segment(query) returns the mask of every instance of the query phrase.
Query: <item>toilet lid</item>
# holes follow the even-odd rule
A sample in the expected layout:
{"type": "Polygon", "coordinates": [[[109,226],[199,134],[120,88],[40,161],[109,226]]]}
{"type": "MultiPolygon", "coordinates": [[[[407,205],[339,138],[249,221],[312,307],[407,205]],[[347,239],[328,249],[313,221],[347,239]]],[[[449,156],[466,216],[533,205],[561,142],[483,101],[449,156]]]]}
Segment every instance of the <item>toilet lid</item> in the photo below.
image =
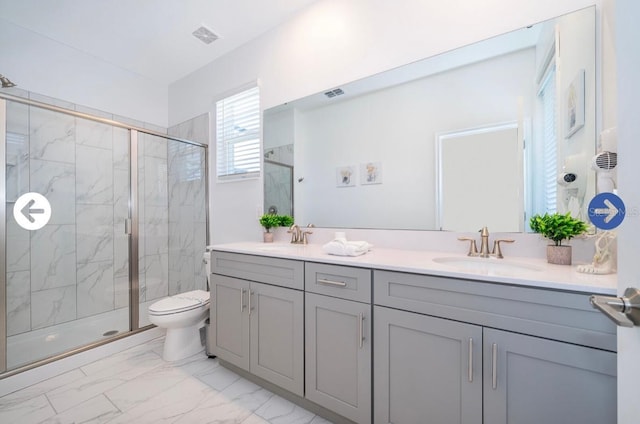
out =
{"type": "Polygon", "coordinates": [[[209,303],[210,293],[202,290],[196,290],[189,292],[183,293],[168,297],[156,302],[149,307],[149,313],[157,315],[164,315],[182,312],[198,308],[209,303]]]}

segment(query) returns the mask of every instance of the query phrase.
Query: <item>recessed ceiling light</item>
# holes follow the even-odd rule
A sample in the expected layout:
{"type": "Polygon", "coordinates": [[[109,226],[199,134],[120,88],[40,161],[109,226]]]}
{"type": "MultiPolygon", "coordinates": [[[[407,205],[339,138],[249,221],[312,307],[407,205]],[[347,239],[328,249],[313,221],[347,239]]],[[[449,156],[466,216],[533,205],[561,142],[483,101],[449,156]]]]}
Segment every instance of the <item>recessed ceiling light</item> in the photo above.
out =
{"type": "Polygon", "coordinates": [[[201,26],[191,34],[206,44],[209,44],[218,39],[219,37],[209,29],[205,26],[201,26]]]}

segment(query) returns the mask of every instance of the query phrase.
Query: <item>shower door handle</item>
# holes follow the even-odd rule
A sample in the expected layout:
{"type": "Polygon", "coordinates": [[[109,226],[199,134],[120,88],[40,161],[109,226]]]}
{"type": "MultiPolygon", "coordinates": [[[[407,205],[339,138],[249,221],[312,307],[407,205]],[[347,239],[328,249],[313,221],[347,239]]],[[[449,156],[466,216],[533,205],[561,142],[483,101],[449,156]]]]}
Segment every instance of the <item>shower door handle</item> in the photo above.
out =
{"type": "Polygon", "coordinates": [[[124,223],[125,233],[127,235],[131,235],[132,233],[132,228],[131,230],[132,224],[131,226],[132,222],[131,219],[125,219],[124,223]]]}

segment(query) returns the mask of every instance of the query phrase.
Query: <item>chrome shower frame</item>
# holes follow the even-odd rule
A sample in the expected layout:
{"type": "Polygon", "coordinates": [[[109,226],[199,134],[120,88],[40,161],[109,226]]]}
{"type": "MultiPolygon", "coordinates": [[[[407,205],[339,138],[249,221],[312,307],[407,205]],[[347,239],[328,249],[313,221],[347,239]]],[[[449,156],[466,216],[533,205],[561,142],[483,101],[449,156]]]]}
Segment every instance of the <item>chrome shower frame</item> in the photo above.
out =
{"type": "Polygon", "coordinates": [[[17,374],[129,336],[151,328],[153,324],[140,328],[139,323],[139,269],[137,260],[129,260],[130,281],[129,296],[130,331],[105,340],[99,341],[7,371],[7,336],[6,303],[7,299],[6,286],[6,234],[6,129],[7,125],[6,112],[7,101],[10,101],[36,107],[129,130],[130,134],[130,170],[129,215],[131,220],[129,243],[129,258],[138,258],[139,226],[138,171],[138,147],[137,143],[139,133],[143,133],[204,148],[204,168],[206,245],[208,245],[210,228],[209,217],[209,169],[208,148],[207,144],[168,135],[163,133],[117,121],[67,109],[41,102],[0,92],[0,188],[0,246],[0,380],[17,374]]]}

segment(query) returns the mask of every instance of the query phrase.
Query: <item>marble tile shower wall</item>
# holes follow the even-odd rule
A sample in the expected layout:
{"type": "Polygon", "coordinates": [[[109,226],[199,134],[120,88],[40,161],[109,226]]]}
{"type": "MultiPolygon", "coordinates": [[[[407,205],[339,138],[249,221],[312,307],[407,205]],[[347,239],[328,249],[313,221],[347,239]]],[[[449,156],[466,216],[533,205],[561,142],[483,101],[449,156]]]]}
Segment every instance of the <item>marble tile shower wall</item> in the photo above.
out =
{"type": "Polygon", "coordinates": [[[138,172],[140,240],[139,245],[139,272],[140,302],[148,301],[167,296],[168,292],[168,192],[167,143],[165,139],[156,136],[139,133],[138,146],[139,168],[138,172]]]}
{"type": "MultiPolygon", "coordinates": [[[[197,289],[206,289],[206,280],[202,254],[206,245],[206,215],[205,152],[203,148],[146,134],[140,134],[139,153],[139,189],[142,196],[139,209],[140,223],[139,265],[140,301],[147,302],[167,296],[197,289]]],[[[208,114],[204,114],[169,129],[169,135],[209,144],[208,114]]]]}
{"type": "MultiPolygon", "coordinates": [[[[278,214],[282,214],[293,215],[292,206],[292,169],[288,167],[279,165],[272,163],[265,163],[265,203],[264,208],[265,212],[269,211],[272,206],[276,208],[278,214]]],[[[265,158],[273,162],[293,166],[293,144],[270,148],[264,153],[265,158]]]]}
{"type": "Polygon", "coordinates": [[[49,223],[42,229],[30,232],[19,227],[12,218],[7,220],[7,327],[9,336],[93,315],[128,306],[128,252],[127,238],[124,232],[124,220],[128,215],[129,176],[128,165],[128,130],[35,107],[9,102],[7,109],[7,210],[11,211],[18,195],[31,191],[43,194],[51,202],[52,214],[49,223]]]}
{"type": "MultiPolygon", "coordinates": [[[[206,273],[202,258],[206,242],[206,187],[205,174],[206,164],[205,157],[206,153],[203,148],[170,140],[168,145],[169,211],[169,295],[196,289],[206,289],[206,273]]],[[[167,133],[173,136],[209,145],[209,114],[204,114],[170,128],[167,133]]]]}
{"type": "Polygon", "coordinates": [[[265,183],[265,202],[264,209],[265,213],[275,208],[279,214],[293,215],[291,208],[292,202],[292,189],[291,184],[292,172],[291,168],[275,164],[265,163],[264,173],[265,183]]]}
{"type": "MultiPolygon", "coordinates": [[[[10,336],[128,306],[129,286],[128,238],[124,231],[124,222],[128,215],[129,179],[129,130],[13,102],[7,102],[7,209],[9,218],[18,195],[31,191],[42,193],[51,202],[52,214],[49,224],[41,230],[30,232],[19,227],[12,218],[7,220],[7,329],[10,336]]],[[[206,287],[201,256],[206,244],[206,218],[204,149],[140,133],[139,154],[140,233],[140,301],[148,301],[181,291],[206,287]]],[[[208,115],[203,115],[171,129],[183,133],[181,137],[208,141],[208,115]]],[[[25,93],[26,97],[155,130],[165,132],[160,128],[52,99],[25,93]]]]}

